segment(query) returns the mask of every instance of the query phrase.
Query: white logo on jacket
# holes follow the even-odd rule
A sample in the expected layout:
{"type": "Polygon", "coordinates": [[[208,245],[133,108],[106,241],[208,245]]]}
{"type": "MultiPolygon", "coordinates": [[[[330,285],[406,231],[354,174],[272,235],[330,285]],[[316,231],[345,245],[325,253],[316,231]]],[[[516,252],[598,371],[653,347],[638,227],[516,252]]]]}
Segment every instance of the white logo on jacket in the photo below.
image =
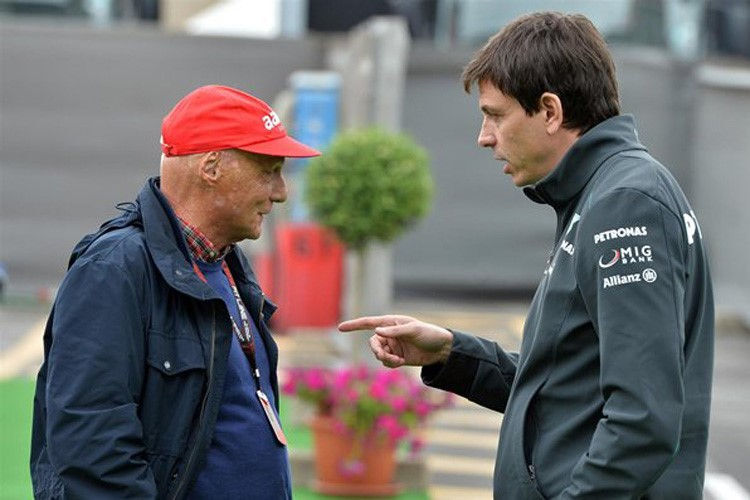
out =
{"type": "Polygon", "coordinates": [[[603,278],[603,288],[605,289],[611,287],[638,282],[641,282],[642,277],[640,273],[638,274],[616,275],[603,278]]]}
{"type": "Polygon", "coordinates": [[[690,214],[686,213],[683,214],[683,219],[686,227],[688,243],[691,246],[694,242],[694,237],[697,231],[699,238],[702,239],[702,233],[696,217],[693,211],[691,209],[690,214]]]}
{"type": "MultiPolygon", "coordinates": [[[[567,240],[563,239],[558,250],[553,254],[551,254],[548,260],[547,267],[544,272],[545,277],[551,275],[554,270],[556,259],[560,249],[572,257],[575,251],[575,246],[567,240]]],[[[572,230],[575,225],[580,221],[581,217],[579,213],[574,213],[565,234],[566,237],[572,230]]]]}
{"type": "Polygon", "coordinates": [[[642,273],[643,280],[648,283],[652,283],[656,281],[657,277],[657,275],[656,271],[650,268],[646,268],[642,273]]]}
{"type": "Polygon", "coordinates": [[[622,227],[601,232],[594,235],[594,243],[597,244],[601,242],[619,238],[636,236],[640,237],[648,235],[647,228],[646,226],[638,226],[636,227],[622,227]]]}
{"type": "Polygon", "coordinates": [[[567,253],[571,256],[575,255],[574,254],[575,248],[569,241],[563,240],[561,244],[561,249],[567,253]]]}
{"type": "Polygon", "coordinates": [[[618,262],[624,265],[636,263],[653,262],[652,249],[650,245],[640,246],[622,247],[618,249],[611,249],[608,260],[603,260],[609,255],[607,254],[600,256],[598,263],[601,268],[604,269],[611,267],[618,262]]]}
{"type": "Polygon", "coordinates": [[[574,214],[568,228],[566,232],[566,236],[570,233],[574,226],[581,218],[580,214],[576,213],[574,213],[574,214]]]}

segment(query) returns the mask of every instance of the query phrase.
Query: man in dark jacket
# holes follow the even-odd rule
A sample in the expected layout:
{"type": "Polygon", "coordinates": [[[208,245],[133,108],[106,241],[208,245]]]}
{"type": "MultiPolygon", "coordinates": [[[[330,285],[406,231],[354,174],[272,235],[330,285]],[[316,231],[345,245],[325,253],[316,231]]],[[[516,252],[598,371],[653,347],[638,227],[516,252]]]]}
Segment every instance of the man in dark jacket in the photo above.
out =
{"type": "Polygon", "coordinates": [[[31,458],[31,471],[35,498],[95,499],[114,498],[249,498],[268,499],[291,498],[291,484],[285,436],[278,422],[277,348],[265,323],[276,308],[263,295],[246,260],[234,243],[260,237],[262,219],[276,202],[283,202],[288,194],[281,172],[285,157],[309,157],[320,153],[290,138],[273,110],[260,99],[230,87],[208,86],[197,89],[182,99],[163,120],[161,176],[149,180],[134,202],[121,205],[124,214],[103,224],[99,231],[84,238],[75,248],[48,321],[44,337],[45,361],[39,373],[35,398],[31,458]]]}
{"type": "Polygon", "coordinates": [[[705,467],[713,353],[713,300],[708,266],[697,218],[671,174],[645,151],[637,136],[632,117],[620,115],[614,66],[603,39],[586,17],[541,12],[519,18],[493,37],[466,67],[463,77],[467,92],[476,82],[483,119],[478,141],[504,163],[504,171],[535,202],[551,205],[557,216],[556,241],[527,316],[520,353],[508,353],[492,342],[402,316],[360,318],[340,324],[341,331],[375,328],[370,344],[375,355],[386,366],[419,365],[426,384],[455,392],[479,404],[504,413],[495,471],[495,499],[579,498],[596,499],[701,499],[705,467]]]}

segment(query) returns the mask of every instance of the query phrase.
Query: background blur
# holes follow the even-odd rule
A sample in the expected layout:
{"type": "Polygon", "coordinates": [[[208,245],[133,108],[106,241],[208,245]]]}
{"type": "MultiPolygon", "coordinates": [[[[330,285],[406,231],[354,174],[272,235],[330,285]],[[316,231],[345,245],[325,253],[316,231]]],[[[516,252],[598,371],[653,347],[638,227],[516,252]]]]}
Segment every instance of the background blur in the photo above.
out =
{"type": "MultiPolygon", "coordinates": [[[[750,0],[303,0],[0,0],[0,280],[4,281],[6,301],[0,308],[0,352],[17,347],[24,334],[44,316],[25,299],[47,301],[64,273],[70,249],[84,235],[115,214],[115,203],[133,199],[148,176],[158,174],[160,122],[178,99],[201,84],[221,83],[247,90],[281,109],[287,101],[293,71],[332,69],[351,29],[374,15],[400,16],[410,33],[403,89],[398,89],[400,112],[396,127],[414,136],[429,152],[437,192],[430,215],[395,243],[391,253],[396,309],[408,304],[448,303],[482,310],[510,300],[523,306],[536,285],[553,242],[554,214],[548,207],[530,203],[503,174],[491,155],[475,146],[480,120],[475,95],[465,95],[459,81],[460,70],[485,39],[518,15],[538,9],[586,13],[605,35],[615,56],[623,111],[634,114],[643,143],[677,178],[695,208],[710,255],[721,329],[734,332],[745,331],[750,320],[750,264],[750,217],[746,200],[750,175],[750,0]]],[[[733,336],[718,347],[716,396],[727,425],[711,460],[749,490],[750,427],[746,424],[750,398],[744,383],[750,371],[743,361],[750,353],[748,343],[733,336]]],[[[269,242],[244,247],[251,254],[269,242]]]]}
{"type": "Polygon", "coordinates": [[[114,211],[114,202],[132,199],[146,177],[158,171],[160,120],[181,96],[200,85],[219,82],[246,89],[271,103],[288,85],[289,74],[298,69],[330,69],[332,52],[345,31],[374,13],[403,15],[412,35],[400,118],[401,128],[414,136],[430,152],[437,193],[431,216],[395,244],[393,270],[397,289],[453,289],[527,292],[534,288],[552,241],[553,211],[529,202],[504,176],[489,154],[475,146],[480,118],[474,99],[462,91],[457,75],[474,50],[503,24],[522,13],[543,8],[585,12],[609,39],[615,54],[624,111],[635,114],[643,142],[675,174],[693,204],[710,248],[719,306],[748,317],[745,306],[750,298],[750,266],[743,264],[750,239],[750,213],[740,208],[750,178],[747,118],[750,113],[750,2],[743,0],[495,0],[389,0],[347,1],[344,9],[335,0],[0,0],[0,176],[0,259],[9,271],[11,288],[27,290],[57,283],[63,273],[69,248],[85,233],[114,211]]]}

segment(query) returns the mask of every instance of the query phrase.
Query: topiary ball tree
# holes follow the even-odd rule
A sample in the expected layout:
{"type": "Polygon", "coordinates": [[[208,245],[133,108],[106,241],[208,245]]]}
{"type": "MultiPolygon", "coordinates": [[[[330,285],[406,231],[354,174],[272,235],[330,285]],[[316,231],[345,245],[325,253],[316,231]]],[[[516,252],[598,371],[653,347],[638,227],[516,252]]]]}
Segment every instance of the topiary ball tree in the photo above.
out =
{"type": "Polygon", "coordinates": [[[433,185],[427,152],[405,134],[388,132],[378,128],[371,128],[343,133],[337,136],[324,154],[311,160],[306,170],[305,197],[313,217],[326,227],[330,228],[346,246],[357,253],[357,266],[355,274],[355,316],[361,312],[364,259],[367,245],[374,241],[391,242],[407,228],[428,213],[433,195],[433,185]]]}
{"type": "Polygon", "coordinates": [[[373,240],[391,242],[410,225],[428,212],[433,192],[433,186],[427,153],[409,137],[403,134],[390,133],[379,129],[366,129],[340,134],[323,155],[312,160],[307,168],[306,181],[306,199],[313,215],[321,224],[333,230],[350,249],[360,250],[373,240]]]}

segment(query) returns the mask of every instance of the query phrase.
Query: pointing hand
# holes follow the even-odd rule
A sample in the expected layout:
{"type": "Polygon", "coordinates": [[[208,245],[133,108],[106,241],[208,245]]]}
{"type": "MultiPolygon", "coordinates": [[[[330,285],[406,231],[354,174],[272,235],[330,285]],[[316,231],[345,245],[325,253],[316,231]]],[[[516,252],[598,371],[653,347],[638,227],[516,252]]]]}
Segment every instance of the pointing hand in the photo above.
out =
{"type": "Polygon", "coordinates": [[[403,366],[422,366],[439,362],[444,362],[448,357],[452,346],[453,334],[447,329],[431,324],[423,322],[409,316],[395,315],[362,317],[346,321],[339,325],[338,329],[343,332],[349,332],[361,330],[374,330],[374,334],[370,339],[370,346],[376,358],[384,365],[391,368],[403,366]]]}

